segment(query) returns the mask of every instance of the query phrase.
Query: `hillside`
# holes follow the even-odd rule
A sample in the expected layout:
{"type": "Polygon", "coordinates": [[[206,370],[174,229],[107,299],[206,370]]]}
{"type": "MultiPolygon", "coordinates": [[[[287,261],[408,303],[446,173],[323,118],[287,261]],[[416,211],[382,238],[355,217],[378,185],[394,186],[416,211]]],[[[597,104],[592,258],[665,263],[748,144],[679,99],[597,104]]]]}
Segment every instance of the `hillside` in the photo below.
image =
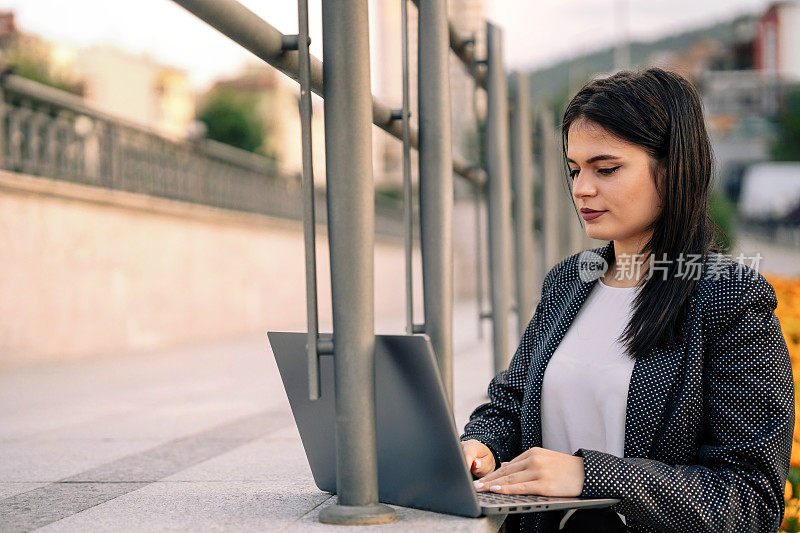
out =
{"type": "MultiPolygon", "coordinates": [[[[612,46],[585,55],[563,60],[546,67],[530,71],[529,74],[531,95],[534,102],[547,102],[552,105],[566,98],[572,75],[574,85],[584,83],[591,74],[613,70],[614,50],[612,46]]],[[[645,64],[658,54],[682,51],[690,46],[694,41],[704,38],[718,39],[724,44],[732,43],[734,38],[734,27],[743,22],[752,21],[754,17],[746,14],[727,21],[720,22],[651,41],[632,41],[630,45],[631,64],[635,66],[645,64]]]]}

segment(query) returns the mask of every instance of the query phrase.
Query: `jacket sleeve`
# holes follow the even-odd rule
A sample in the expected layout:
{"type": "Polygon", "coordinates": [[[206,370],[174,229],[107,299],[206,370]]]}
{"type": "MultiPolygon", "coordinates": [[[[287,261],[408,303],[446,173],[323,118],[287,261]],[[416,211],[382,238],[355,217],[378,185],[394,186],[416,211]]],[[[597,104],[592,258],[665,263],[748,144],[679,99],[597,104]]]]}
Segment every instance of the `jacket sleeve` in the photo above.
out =
{"type": "Polygon", "coordinates": [[[741,297],[731,296],[731,291],[720,290],[710,300],[708,331],[704,365],[704,432],[700,443],[698,464],[672,465],[644,458],[622,458],[594,450],[580,449],[574,454],[584,458],[585,477],[581,497],[612,497],[622,499],[613,508],[627,517],[629,524],[636,523],[667,531],[750,532],[776,532],[784,514],[784,488],[788,474],[794,423],[794,388],[788,351],[775,311],[777,300],[773,287],[756,271],[742,290],[741,297]]]}
{"type": "Polygon", "coordinates": [[[479,406],[471,413],[460,441],[475,439],[485,444],[493,453],[496,469],[502,462],[509,461],[521,453],[521,434],[520,421],[525,382],[533,349],[533,338],[540,330],[539,324],[546,304],[551,281],[562,262],[549,271],[543,282],[542,293],[533,316],[529,322],[508,368],[497,373],[490,382],[488,388],[489,402],[479,406]]]}

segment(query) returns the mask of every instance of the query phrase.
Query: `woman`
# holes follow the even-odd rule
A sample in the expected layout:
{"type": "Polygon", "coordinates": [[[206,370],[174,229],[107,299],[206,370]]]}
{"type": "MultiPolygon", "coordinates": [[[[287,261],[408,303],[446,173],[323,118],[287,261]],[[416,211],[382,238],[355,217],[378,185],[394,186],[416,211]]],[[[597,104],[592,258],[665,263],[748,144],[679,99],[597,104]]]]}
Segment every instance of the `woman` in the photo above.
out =
{"type": "Polygon", "coordinates": [[[544,279],[541,298],[508,368],[498,373],[488,385],[489,402],[475,408],[460,439],[478,491],[572,497],[614,497],[622,500],[611,508],[512,514],[505,522],[510,531],[698,531],[775,532],[782,520],[794,422],[794,390],[788,351],[774,310],[777,304],[774,289],[754,267],[720,254],[707,206],[713,159],[697,92],[684,78],[655,67],[641,72],[623,72],[587,83],[567,106],[562,126],[562,139],[574,204],[582,214],[589,237],[610,241],[603,247],[570,256],[551,269],[544,279]]]}

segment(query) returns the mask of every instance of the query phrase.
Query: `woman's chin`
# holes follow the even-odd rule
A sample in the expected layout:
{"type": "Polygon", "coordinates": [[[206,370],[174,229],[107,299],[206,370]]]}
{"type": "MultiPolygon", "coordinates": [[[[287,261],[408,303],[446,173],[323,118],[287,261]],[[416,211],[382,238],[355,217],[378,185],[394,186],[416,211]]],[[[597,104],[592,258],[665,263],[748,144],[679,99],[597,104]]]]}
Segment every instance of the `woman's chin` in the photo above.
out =
{"type": "Polygon", "coordinates": [[[608,231],[605,231],[590,224],[587,224],[585,231],[588,237],[598,240],[612,240],[613,238],[608,231]]]}

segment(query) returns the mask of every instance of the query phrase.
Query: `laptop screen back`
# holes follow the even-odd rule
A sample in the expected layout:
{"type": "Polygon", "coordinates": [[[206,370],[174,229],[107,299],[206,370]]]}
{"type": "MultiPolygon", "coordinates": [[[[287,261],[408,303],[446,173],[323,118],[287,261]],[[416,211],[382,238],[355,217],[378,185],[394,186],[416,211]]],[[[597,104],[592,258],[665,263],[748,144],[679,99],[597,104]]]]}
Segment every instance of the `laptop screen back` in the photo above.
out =
{"type": "MultiPolygon", "coordinates": [[[[386,503],[472,517],[480,516],[480,510],[455,427],[449,411],[429,337],[422,335],[376,335],[375,357],[379,500],[386,503]]],[[[269,332],[268,335],[316,485],[323,491],[336,493],[336,454],[333,356],[320,356],[320,400],[309,401],[305,332],[269,332]]]]}

